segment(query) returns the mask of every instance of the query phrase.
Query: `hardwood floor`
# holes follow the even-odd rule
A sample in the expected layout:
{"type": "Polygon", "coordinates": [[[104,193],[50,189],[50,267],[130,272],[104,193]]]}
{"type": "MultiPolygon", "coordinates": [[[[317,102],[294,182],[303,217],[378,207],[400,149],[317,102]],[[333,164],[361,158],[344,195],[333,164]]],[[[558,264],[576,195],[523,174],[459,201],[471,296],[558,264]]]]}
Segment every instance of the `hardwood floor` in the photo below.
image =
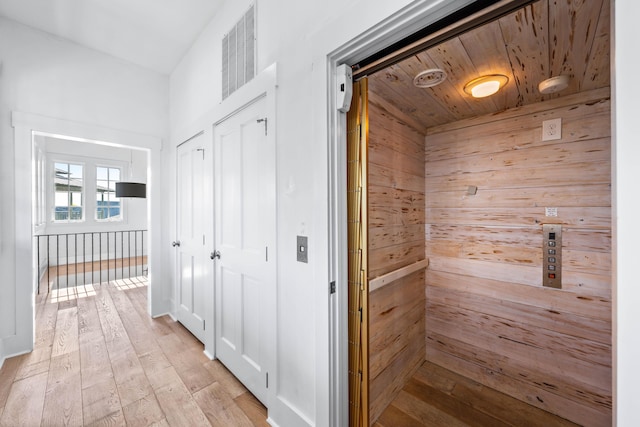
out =
{"type": "Polygon", "coordinates": [[[393,402],[385,410],[374,425],[374,427],[405,427],[428,426],[440,427],[477,426],[490,427],[513,426],[521,427],[530,426],[550,427],[555,426],[576,426],[573,423],[487,387],[465,377],[456,374],[435,364],[425,362],[413,376],[393,402]]]}
{"type": "MultiPolygon", "coordinates": [[[[36,304],[36,341],[33,353],[7,359],[0,371],[0,426],[127,426],[268,426],[266,409],[220,362],[208,360],[202,352],[203,346],[183,327],[166,316],[153,320],[146,314],[147,286],[142,278],[71,289],[67,292],[41,293],[36,304]]],[[[459,426],[570,426],[574,424],[430,363],[424,363],[374,425],[374,427],[459,426]]]]}
{"type": "Polygon", "coordinates": [[[146,284],[143,279],[128,279],[95,286],[79,287],[72,292],[40,294],[36,307],[36,343],[33,353],[7,359],[0,371],[0,426],[118,426],[268,426],[266,409],[219,361],[210,361],[202,352],[204,347],[184,327],[167,316],[152,320],[146,313],[146,284]]]}

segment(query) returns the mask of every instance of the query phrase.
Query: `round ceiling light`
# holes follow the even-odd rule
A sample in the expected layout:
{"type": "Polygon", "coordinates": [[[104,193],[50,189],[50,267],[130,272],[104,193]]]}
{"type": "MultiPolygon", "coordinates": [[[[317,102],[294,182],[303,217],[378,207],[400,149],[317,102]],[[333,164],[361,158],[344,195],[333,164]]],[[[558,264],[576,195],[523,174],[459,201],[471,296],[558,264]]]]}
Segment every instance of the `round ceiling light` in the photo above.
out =
{"type": "Polygon", "coordinates": [[[419,73],[419,74],[414,77],[413,84],[417,87],[422,88],[426,88],[435,86],[443,82],[448,77],[445,71],[441,69],[429,69],[419,73]]]}
{"type": "Polygon", "coordinates": [[[565,75],[559,75],[545,80],[539,83],[538,89],[541,94],[549,94],[556,93],[563,90],[567,88],[569,84],[569,76],[565,75]]]}
{"type": "Polygon", "coordinates": [[[496,74],[492,75],[485,75],[472,80],[464,86],[464,92],[475,98],[483,98],[494,94],[500,90],[508,81],[508,77],[503,75],[496,74]]]}

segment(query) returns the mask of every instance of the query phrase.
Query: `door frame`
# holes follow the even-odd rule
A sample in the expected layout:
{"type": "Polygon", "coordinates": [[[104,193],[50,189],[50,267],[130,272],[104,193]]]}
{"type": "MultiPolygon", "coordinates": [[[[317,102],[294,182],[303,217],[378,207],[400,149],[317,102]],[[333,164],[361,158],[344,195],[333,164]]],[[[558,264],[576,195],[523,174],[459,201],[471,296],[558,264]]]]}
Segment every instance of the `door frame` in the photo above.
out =
{"type": "Polygon", "coordinates": [[[149,271],[148,303],[147,310],[153,318],[170,312],[169,301],[165,299],[167,283],[163,282],[164,277],[160,251],[161,231],[162,186],[160,177],[156,177],[156,182],[151,181],[151,171],[161,171],[161,139],[157,137],[61,119],[47,117],[35,114],[12,111],[12,125],[14,129],[15,188],[15,262],[16,286],[15,290],[16,324],[15,334],[3,339],[5,353],[9,356],[32,351],[34,343],[34,294],[35,290],[34,249],[32,228],[32,215],[34,203],[31,191],[33,187],[32,165],[33,147],[33,136],[35,132],[53,135],[63,135],[68,139],[73,139],[77,141],[145,150],[148,158],[147,185],[148,189],[149,271]],[[29,192],[27,197],[19,197],[27,187],[29,192]]]}
{"type": "Polygon", "coordinates": [[[472,0],[454,0],[446,2],[434,0],[414,2],[328,54],[326,75],[328,112],[327,113],[327,126],[329,161],[329,276],[335,284],[336,292],[330,295],[329,310],[329,421],[332,426],[348,425],[349,413],[348,368],[348,310],[347,279],[348,269],[347,254],[347,198],[346,153],[344,149],[347,134],[346,113],[341,113],[336,108],[337,94],[337,67],[342,64],[353,65],[414,34],[418,31],[451,15],[462,8],[475,2],[472,0]]]}
{"type": "MultiPolygon", "coordinates": [[[[273,63],[250,81],[188,126],[177,132],[172,141],[172,149],[176,152],[177,146],[200,133],[204,133],[205,143],[205,150],[209,150],[213,154],[213,147],[214,127],[259,98],[264,97],[266,101],[266,114],[268,118],[269,130],[268,138],[273,138],[276,149],[275,140],[277,131],[276,104],[277,74],[277,64],[273,63]]],[[[215,282],[213,274],[210,279],[214,282],[214,286],[208,287],[205,297],[208,302],[206,313],[206,325],[204,347],[204,354],[211,360],[216,358],[215,337],[215,282]]],[[[277,337],[275,311],[276,307],[274,307],[273,326],[273,350],[265,363],[270,374],[269,401],[274,398],[277,387],[277,368],[275,350],[277,346],[277,337]]],[[[213,168],[214,162],[213,155],[206,157],[206,165],[212,171],[210,183],[211,187],[210,193],[212,203],[215,198],[213,182],[213,168]]],[[[212,230],[210,242],[206,247],[209,252],[214,252],[215,235],[212,230]]],[[[175,278],[172,289],[175,314],[177,284],[175,278]]],[[[171,235],[176,236],[176,221],[173,217],[171,235]]],[[[276,238],[276,248],[273,252],[274,257],[279,253],[277,237],[276,238]]],[[[276,259],[276,288],[279,274],[276,259]]],[[[211,225],[215,221],[212,204],[211,225]]],[[[210,265],[210,272],[214,271],[213,260],[210,265]]],[[[173,200],[176,197],[174,183],[173,200]]],[[[276,201],[276,219],[278,206],[276,201]]],[[[276,169],[276,183],[278,178],[276,169]]]]}

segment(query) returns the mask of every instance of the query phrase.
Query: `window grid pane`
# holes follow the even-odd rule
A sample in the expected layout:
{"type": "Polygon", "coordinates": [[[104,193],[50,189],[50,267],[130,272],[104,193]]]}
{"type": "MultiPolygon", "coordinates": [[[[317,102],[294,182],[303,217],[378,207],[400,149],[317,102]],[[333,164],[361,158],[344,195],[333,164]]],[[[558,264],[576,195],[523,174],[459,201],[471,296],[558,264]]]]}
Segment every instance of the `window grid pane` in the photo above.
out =
{"type": "Polygon", "coordinates": [[[97,167],[96,174],[97,178],[96,185],[96,219],[101,220],[117,220],[121,219],[120,199],[115,197],[115,185],[120,179],[120,168],[97,167]]]}
{"type": "Polygon", "coordinates": [[[54,183],[54,221],[81,221],[83,218],[83,166],[78,164],[55,162],[54,165],[55,172],[54,183]]]}

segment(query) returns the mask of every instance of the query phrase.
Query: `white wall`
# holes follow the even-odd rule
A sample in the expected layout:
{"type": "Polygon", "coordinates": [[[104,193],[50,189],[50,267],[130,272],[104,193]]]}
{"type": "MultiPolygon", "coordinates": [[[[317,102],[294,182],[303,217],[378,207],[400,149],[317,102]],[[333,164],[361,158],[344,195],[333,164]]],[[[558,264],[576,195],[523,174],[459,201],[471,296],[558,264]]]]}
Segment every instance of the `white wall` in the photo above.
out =
{"type": "Polygon", "coordinates": [[[638,38],[637,19],[640,14],[640,3],[630,0],[615,0],[613,13],[615,30],[614,41],[613,92],[614,136],[614,196],[613,204],[616,209],[614,216],[617,220],[614,243],[614,278],[617,282],[617,293],[614,297],[615,306],[614,315],[614,412],[618,426],[640,426],[640,412],[638,408],[638,385],[640,381],[640,291],[638,269],[640,233],[640,206],[638,186],[640,182],[640,139],[636,128],[640,114],[640,88],[637,83],[637,71],[640,67],[637,42],[638,38]]]}
{"type": "MultiPolygon", "coordinates": [[[[0,347],[0,360],[20,349],[8,344],[17,332],[16,310],[26,311],[26,307],[16,307],[16,248],[14,231],[16,222],[14,211],[16,197],[14,176],[16,172],[14,162],[14,131],[11,126],[11,111],[17,111],[144,135],[150,135],[165,139],[168,134],[168,77],[40,32],[0,17],[0,201],[0,269],[5,280],[0,282],[0,339],[4,341],[0,347]]],[[[18,286],[33,286],[21,282],[18,286]]]]}

